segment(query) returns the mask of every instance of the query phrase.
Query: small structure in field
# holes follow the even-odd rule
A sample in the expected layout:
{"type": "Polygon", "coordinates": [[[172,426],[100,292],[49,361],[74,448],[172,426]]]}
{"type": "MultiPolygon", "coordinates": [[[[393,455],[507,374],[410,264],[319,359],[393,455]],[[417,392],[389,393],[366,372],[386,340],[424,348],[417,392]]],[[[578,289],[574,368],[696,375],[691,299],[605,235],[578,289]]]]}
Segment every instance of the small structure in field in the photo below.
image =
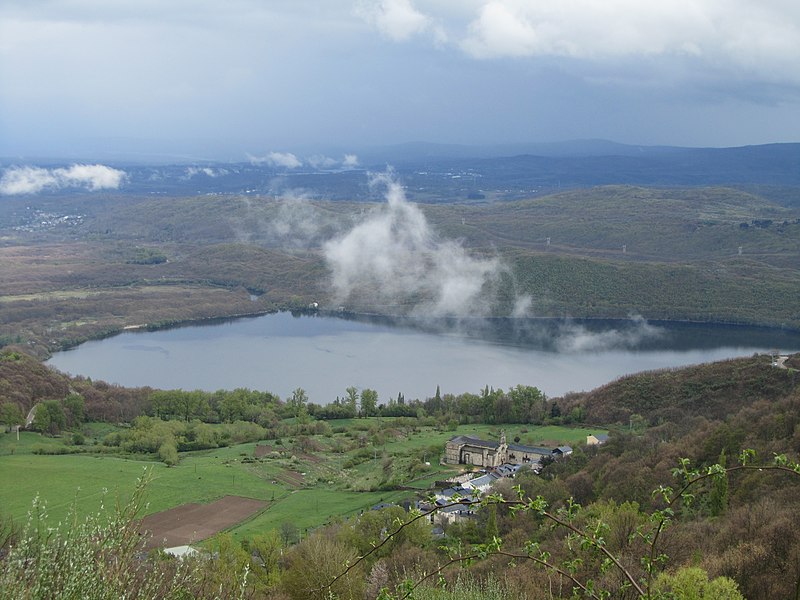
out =
{"type": "Polygon", "coordinates": [[[586,445],[601,445],[606,443],[609,438],[608,434],[591,434],[587,436],[586,445]]]}

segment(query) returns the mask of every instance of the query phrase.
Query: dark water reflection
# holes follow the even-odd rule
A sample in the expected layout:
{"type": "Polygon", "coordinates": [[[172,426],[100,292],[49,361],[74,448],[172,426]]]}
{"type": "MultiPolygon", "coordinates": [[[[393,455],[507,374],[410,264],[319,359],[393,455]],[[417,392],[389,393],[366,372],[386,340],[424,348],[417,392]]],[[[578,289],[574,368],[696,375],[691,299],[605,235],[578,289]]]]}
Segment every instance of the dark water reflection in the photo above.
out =
{"type": "Polygon", "coordinates": [[[438,384],[443,393],[477,392],[485,386],[505,389],[518,384],[535,385],[550,396],[591,389],[628,373],[700,363],[778,350],[782,352],[800,351],[800,334],[783,330],[635,321],[566,321],[531,319],[472,319],[427,321],[350,315],[324,316],[279,314],[150,332],[129,332],[56,354],[48,363],[64,371],[129,386],[215,390],[242,387],[271,391],[285,398],[297,387],[305,388],[313,402],[326,403],[343,394],[348,386],[375,388],[384,402],[402,392],[407,399],[433,395],[438,384]]]}

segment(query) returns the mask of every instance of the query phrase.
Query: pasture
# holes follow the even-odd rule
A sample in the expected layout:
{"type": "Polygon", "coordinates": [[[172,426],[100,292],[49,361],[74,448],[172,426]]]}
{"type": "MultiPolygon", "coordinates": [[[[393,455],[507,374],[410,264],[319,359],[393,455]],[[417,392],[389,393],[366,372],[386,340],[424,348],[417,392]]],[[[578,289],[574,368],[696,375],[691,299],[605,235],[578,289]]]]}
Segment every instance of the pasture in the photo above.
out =
{"type": "MultiPolygon", "coordinates": [[[[74,505],[79,515],[93,513],[127,501],[138,478],[146,474],[149,479],[145,516],[191,503],[206,505],[230,495],[260,501],[264,506],[227,530],[240,540],[289,522],[302,531],[366,510],[379,502],[398,502],[416,495],[413,489],[428,490],[434,481],[445,479],[461,469],[439,463],[447,439],[459,434],[498,439],[500,426],[469,425],[447,430],[430,427],[394,427],[391,420],[374,418],[331,423],[333,432],[302,439],[266,440],[256,453],[256,442],[202,451],[181,453],[179,465],[170,468],[145,455],[121,456],[93,452],[103,446],[84,446],[81,453],[54,455],[33,453],[38,447],[73,449],[62,440],[23,431],[18,442],[14,434],[0,434],[0,505],[3,513],[22,525],[36,496],[41,500],[52,523],[64,520],[74,505]],[[300,442],[308,447],[301,451],[300,442]]],[[[544,442],[577,445],[585,440],[588,433],[605,432],[597,429],[511,425],[504,427],[509,441],[519,436],[521,443],[541,446],[544,442]]]]}

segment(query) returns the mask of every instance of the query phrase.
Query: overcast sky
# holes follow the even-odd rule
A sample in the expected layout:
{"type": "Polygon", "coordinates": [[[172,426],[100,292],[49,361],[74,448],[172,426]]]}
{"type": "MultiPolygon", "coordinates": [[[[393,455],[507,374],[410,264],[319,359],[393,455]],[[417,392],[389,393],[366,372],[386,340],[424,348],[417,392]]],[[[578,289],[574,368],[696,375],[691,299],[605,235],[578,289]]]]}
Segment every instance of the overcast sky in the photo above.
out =
{"type": "Polygon", "coordinates": [[[240,160],[273,152],[300,153],[337,148],[346,153],[365,146],[420,141],[466,144],[538,142],[596,138],[646,145],[728,146],[800,140],[800,0],[148,0],[0,0],[0,156],[125,152],[177,153],[240,160]]]}

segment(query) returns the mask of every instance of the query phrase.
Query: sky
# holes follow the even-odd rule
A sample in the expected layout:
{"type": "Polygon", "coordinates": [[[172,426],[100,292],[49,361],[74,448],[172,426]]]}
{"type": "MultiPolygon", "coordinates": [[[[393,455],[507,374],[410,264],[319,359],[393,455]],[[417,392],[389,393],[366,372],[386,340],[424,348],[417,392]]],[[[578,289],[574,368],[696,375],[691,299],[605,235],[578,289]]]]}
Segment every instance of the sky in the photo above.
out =
{"type": "Polygon", "coordinates": [[[800,141],[800,2],[792,0],[463,0],[1,0],[0,5],[0,157],[162,155],[229,160],[274,160],[323,152],[354,162],[360,148],[420,141],[472,145],[551,142],[580,139],[605,139],[639,145],[724,146],[800,141]]]}

